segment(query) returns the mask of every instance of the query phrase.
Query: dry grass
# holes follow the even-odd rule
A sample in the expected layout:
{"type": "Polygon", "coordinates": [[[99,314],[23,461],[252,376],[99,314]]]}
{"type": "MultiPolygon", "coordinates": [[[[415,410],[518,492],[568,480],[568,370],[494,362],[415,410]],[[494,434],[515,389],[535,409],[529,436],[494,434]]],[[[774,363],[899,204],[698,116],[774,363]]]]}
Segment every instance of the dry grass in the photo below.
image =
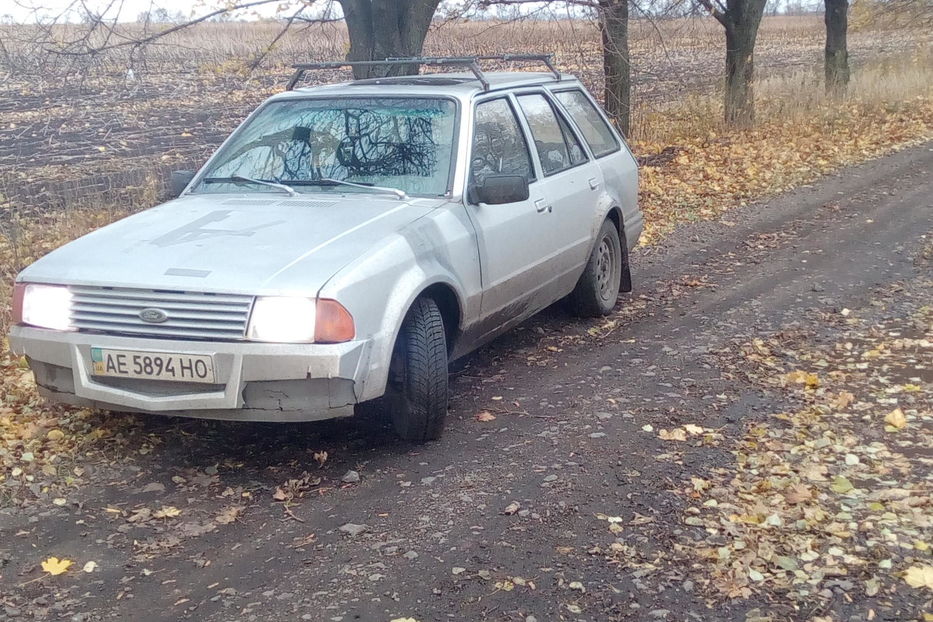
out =
{"type": "Polygon", "coordinates": [[[881,59],[863,67],[854,76],[846,99],[838,103],[826,97],[820,81],[812,73],[796,71],[783,76],[773,76],[758,82],[757,125],[744,131],[726,131],[721,122],[720,100],[706,96],[693,97],[646,115],[634,146],[635,152],[651,154],[673,146],[676,152],[668,165],[643,167],[640,199],[649,226],[644,242],[650,243],[679,222],[717,217],[731,207],[744,204],[814,180],[842,166],[858,163],[897,149],[933,139],[933,51],[923,48],[910,53],[881,59]]]}

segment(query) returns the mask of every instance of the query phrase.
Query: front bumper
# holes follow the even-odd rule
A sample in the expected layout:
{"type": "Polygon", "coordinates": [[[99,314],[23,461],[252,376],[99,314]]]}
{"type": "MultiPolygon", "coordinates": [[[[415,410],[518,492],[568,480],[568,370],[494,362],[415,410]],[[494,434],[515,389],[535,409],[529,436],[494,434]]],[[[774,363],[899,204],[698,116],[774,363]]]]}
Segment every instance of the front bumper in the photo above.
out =
{"type": "Polygon", "coordinates": [[[53,401],[120,411],[136,411],[178,416],[251,421],[308,421],[351,415],[365,384],[371,342],[363,340],[337,344],[275,344],[244,342],[211,342],[158,339],[48,330],[16,325],[10,332],[10,348],[17,354],[26,356],[42,394],[53,401]],[[91,376],[91,346],[114,349],[213,355],[215,370],[215,385],[91,376]]]}

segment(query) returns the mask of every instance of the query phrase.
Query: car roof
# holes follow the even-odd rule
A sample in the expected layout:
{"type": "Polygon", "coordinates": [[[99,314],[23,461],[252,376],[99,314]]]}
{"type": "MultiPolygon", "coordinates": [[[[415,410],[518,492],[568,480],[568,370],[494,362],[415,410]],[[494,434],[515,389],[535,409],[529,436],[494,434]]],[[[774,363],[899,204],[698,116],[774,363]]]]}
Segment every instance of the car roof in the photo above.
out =
{"type": "Polygon", "coordinates": [[[468,98],[481,93],[521,87],[561,84],[565,82],[569,85],[579,85],[578,79],[571,75],[562,73],[560,81],[551,72],[483,72],[489,88],[485,89],[475,75],[467,72],[449,73],[444,72],[418,75],[363,79],[339,83],[298,88],[275,95],[272,99],[285,99],[324,95],[401,95],[444,95],[468,98]]]}

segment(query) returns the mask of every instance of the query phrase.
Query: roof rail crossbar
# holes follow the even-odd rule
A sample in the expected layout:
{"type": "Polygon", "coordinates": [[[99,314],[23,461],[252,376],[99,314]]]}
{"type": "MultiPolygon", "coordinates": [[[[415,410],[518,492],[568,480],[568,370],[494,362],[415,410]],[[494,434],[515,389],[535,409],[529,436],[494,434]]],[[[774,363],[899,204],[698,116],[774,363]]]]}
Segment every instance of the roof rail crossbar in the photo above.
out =
{"type": "Polygon", "coordinates": [[[479,64],[480,60],[497,60],[509,62],[517,61],[522,62],[542,62],[559,82],[561,75],[552,62],[552,55],[516,54],[459,57],[391,57],[384,60],[364,61],[342,61],[293,64],[295,71],[287,84],[286,90],[293,90],[306,71],[312,70],[333,69],[348,67],[396,66],[403,65],[436,66],[460,66],[468,68],[482,85],[484,90],[489,90],[490,86],[479,64]]]}

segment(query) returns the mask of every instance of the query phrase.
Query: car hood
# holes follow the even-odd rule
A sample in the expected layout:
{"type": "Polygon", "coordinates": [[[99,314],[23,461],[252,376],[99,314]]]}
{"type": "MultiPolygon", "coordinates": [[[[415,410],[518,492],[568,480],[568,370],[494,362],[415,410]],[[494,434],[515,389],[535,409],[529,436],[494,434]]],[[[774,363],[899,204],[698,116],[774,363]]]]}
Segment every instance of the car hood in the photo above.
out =
{"type": "Polygon", "coordinates": [[[265,198],[247,195],[189,195],[129,217],[88,234],[46,255],[23,271],[18,280],[34,282],[252,294],[315,294],[333,274],[377,243],[444,202],[434,199],[401,199],[369,195],[349,194],[334,196],[265,198]]]}

